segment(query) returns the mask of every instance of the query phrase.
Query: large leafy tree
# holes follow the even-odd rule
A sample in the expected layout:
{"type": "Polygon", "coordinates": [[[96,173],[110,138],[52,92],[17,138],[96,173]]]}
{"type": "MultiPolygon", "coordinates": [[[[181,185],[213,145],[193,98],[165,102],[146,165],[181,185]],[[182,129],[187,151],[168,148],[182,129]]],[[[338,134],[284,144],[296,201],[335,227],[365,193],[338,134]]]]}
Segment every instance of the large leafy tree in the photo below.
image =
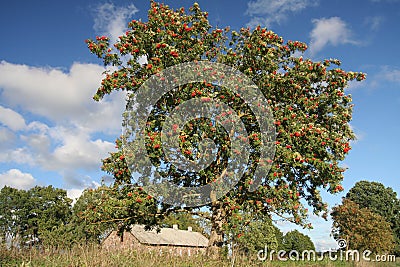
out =
{"type": "Polygon", "coordinates": [[[390,223],[391,227],[396,239],[396,247],[395,251],[397,255],[400,255],[400,200],[397,196],[396,192],[390,187],[386,187],[381,183],[377,182],[363,181],[358,181],[349,191],[346,195],[346,198],[356,203],[362,208],[367,208],[371,211],[384,217],[386,221],[390,223]]]}
{"type": "MultiPolygon", "coordinates": [[[[264,250],[266,245],[269,251],[273,250],[278,251],[279,246],[279,242],[283,242],[280,239],[282,234],[278,228],[272,224],[272,220],[268,217],[262,216],[256,217],[251,220],[247,220],[237,231],[232,231],[237,228],[231,229],[231,232],[234,233],[232,240],[237,244],[240,253],[244,253],[250,256],[255,256],[259,250],[264,250]],[[278,237],[276,236],[278,233],[278,237]]],[[[241,224],[234,224],[239,226],[241,224]]]]}
{"type": "Polygon", "coordinates": [[[67,224],[71,217],[71,206],[72,200],[68,198],[66,190],[55,188],[51,186],[43,187],[37,186],[27,191],[29,202],[25,208],[29,208],[29,217],[26,231],[33,236],[41,237],[39,236],[47,231],[51,231],[55,227],[67,224]]]}
{"type": "MultiPolygon", "coordinates": [[[[276,154],[270,172],[264,174],[260,185],[254,191],[248,190],[253,183],[253,172],[259,163],[260,137],[262,133],[254,115],[238,94],[210,82],[187,84],[162,97],[155,107],[147,122],[147,151],[151,161],[158,168],[170,166],[169,170],[163,170],[164,178],[180,185],[197,186],[217,180],[224,172],[228,158],[231,154],[229,141],[221,127],[206,119],[188,122],[180,134],[181,151],[189,158],[196,156],[201,138],[206,136],[216,142],[217,158],[209,168],[195,175],[187,172],[178,172],[166,162],[163,153],[160,134],[164,121],[180,103],[193,98],[212,100],[216,98],[236,111],[245,125],[252,149],[245,173],[235,187],[222,198],[213,200],[207,206],[211,213],[210,252],[223,244],[224,227],[243,206],[250,205],[261,213],[282,216],[295,223],[307,226],[307,211],[304,204],[309,204],[317,214],[324,214],[328,208],[319,195],[321,189],[334,193],[342,190],[343,169],[339,165],[351,148],[350,143],[354,135],[348,123],[352,116],[351,96],[345,93],[344,89],[350,80],[364,80],[365,74],[345,71],[339,68],[340,61],[331,59],[315,62],[300,56],[307,48],[306,44],[296,41],[284,41],[282,37],[265,28],[258,27],[252,30],[245,28],[235,31],[228,29],[213,28],[209,23],[206,12],[201,11],[196,2],[187,13],[183,8],[174,10],[167,6],[152,1],[147,22],[133,20],[127,24],[129,28],[114,45],[107,36],[100,36],[86,41],[90,51],[102,59],[105,65],[114,65],[113,69],[107,72],[94,97],[96,101],[117,90],[125,90],[132,100],[142,84],[150,77],[169,67],[179,63],[205,60],[226,64],[242,72],[257,85],[272,109],[276,131],[276,154]]],[[[103,161],[103,169],[114,176],[118,192],[124,187],[134,190],[142,185],[134,183],[123,152],[119,150],[103,161]]],[[[118,218],[125,226],[134,223],[142,218],[140,214],[134,214],[135,209],[122,208],[129,204],[122,200],[107,209],[118,211],[124,210],[124,216],[119,213],[118,218]]],[[[160,209],[155,209],[152,218],[181,209],[182,207],[157,203],[158,199],[152,203],[160,209]]],[[[117,140],[117,147],[121,150],[121,140],[117,140]]],[[[197,211],[193,208],[184,208],[192,213],[197,211]]],[[[138,204],[149,205],[144,201],[138,204]]]]}
{"type": "Polygon", "coordinates": [[[12,245],[17,241],[17,237],[23,236],[24,227],[27,223],[27,211],[24,207],[26,200],[26,191],[16,189],[11,187],[5,186],[0,191],[0,241],[4,244],[6,240],[10,241],[12,245]]]}
{"type": "Polygon", "coordinates": [[[294,230],[285,234],[283,238],[283,246],[285,247],[285,251],[289,252],[293,250],[297,251],[300,255],[303,251],[308,250],[315,250],[315,247],[310,237],[302,233],[301,234],[298,230],[294,230]]]}
{"type": "Polygon", "coordinates": [[[375,253],[392,252],[394,245],[394,237],[389,223],[385,219],[385,218],[373,212],[367,208],[362,208],[354,202],[346,198],[343,198],[343,203],[333,208],[331,215],[332,215],[333,223],[332,231],[333,235],[336,240],[343,239],[347,242],[347,249],[355,249],[360,251],[369,250],[375,253]]]}
{"type": "Polygon", "coordinates": [[[51,186],[43,187],[37,186],[28,190],[20,190],[9,187],[4,187],[0,192],[0,227],[4,236],[12,240],[18,237],[16,241],[19,245],[25,242],[37,241],[47,243],[46,237],[49,237],[49,233],[60,227],[66,225],[69,221],[71,217],[71,204],[72,200],[68,198],[65,190],[55,188],[51,186]]]}

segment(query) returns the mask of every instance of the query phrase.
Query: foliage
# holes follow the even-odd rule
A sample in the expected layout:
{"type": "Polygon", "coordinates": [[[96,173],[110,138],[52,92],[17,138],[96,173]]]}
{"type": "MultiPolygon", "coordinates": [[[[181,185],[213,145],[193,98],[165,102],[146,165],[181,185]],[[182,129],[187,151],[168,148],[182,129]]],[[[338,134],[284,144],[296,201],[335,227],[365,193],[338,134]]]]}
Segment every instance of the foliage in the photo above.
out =
{"type": "Polygon", "coordinates": [[[389,224],[384,217],[372,212],[366,208],[362,208],[354,202],[346,198],[343,198],[343,203],[333,208],[331,215],[333,220],[333,225],[332,232],[335,239],[345,239],[347,244],[347,249],[355,249],[360,251],[369,250],[375,253],[390,252],[394,249],[394,237],[389,224]]]}
{"type": "Polygon", "coordinates": [[[2,241],[8,239],[16,242],[17,247],[23,244],[29,244],[36,241],[40,241],[43,245],[48,241],[49,233],[53,231],[57,228],[66,225],[69,221],[71,217],[71,200],[67,197],[66,190],[53,188],[52,186],[44,187],[37,186],[27,191],[11,188],[6,186],[0,190],[0,229],[3,234],[2,241]]]}
{"type": "Polygon", "coordinates": [[[396,247],[395,252],[397,256],[400,256],[400,200],[397,196],[396,192],[390,187],[386,187],[382,184],[377,182],[363,181],[358,181],[349,191],[345,197],[349,199],[357,204],[362,208],[367,208],[371,211],[384,217],[386,221],[390,223],[393,232],[396,239],[396,247]]]}
{"type": "Polygon", "coordinates": [[[274,224],[274,234],[278,245],[277,250],[277,251],[281,250],[285,250],[284,241],[284,235],[282,231],[277,227],[274,224]]]}
{"type": "Polygon", "coordinates": [[[188,227],[192,227],[192,230],[207,235],[208,228],[207,221],[204,221],[202,217],[194,216],[186,212],[178,212],[170,214],[163,219],[160,226],[172,228],[174,224],[178,225],[179,229],[184,230],[188,230],[188,227]]]}
{"type": "Polygon", "coordinates": [[[89,189],[85,190],[74,206],[74,212],[77,216],[76,223],[82,227],[84,238],[89,241],[97,240],[98,243],[106,232],[117,228],[120,233],[129,229],[130,226],[136,223],[143,224],[150,226],[154,226],[157,219],[157,208],[156,203],[152,197],[148,195],[139,187],[118,187],[117,185],[110,187],[103,185],[95,189],[89,189]]]}
{"type": "Polygon", "coordinates": [[[10,239],[10,241],[15,241],[16,237],[21,235],[23,231],[22,227],[26,224],[26,218],[27,218],[25,210],[22,208],[24,204],[26,197],[26,192],[21,190],[5,186],[0,191],[0,231],[2,244],[6,239],[10,239]]]}
{"type": "MultiPolygon", "coordinates": [[[[210,202],[212,228],[210,242],[213,247],[222,245],[223,225],[230,221],[243,206],[250,205],[260,213],[268,215],[275,213],[295,223],[308,227],[307,210],[302,203],[307,202],[317,214],[326,212],[327,208],[319,193],[322,188],[333,194],[342,190],[341,183],[344,169],[337,164],[345,158],[351,148],[349,143],[355,137],[348,123],[352,116],[351,96],[345,93],[344,89],[351,80],[364,80],[365,74],[345,71],[339,68],[340,61],[332,59],[316,62],[297,56],[307,50],[307,45],[297,41],[284,41],[282,37],[265,28],[257,27],[252,30],[244,28],[237,30],[214,28],[209,24],[207,12],[202,12],[196,2],[187,14],[183,8],[174,10],[167,6],[152,1],[147,22],[134,20],[128,23],[128,29],[115,44],[110,44],[110,38],[103,36],[86,40],[89,49],[107,65],[114,65],[113,69],[106,72],[103,80],[94,97],[96,101],[117,90],[125,90],[131,97],[150,76],[178,63],[205,60],[222,63],[234,67],[249,77],[263,93],[273,111],[276,129],[276,155],[270,172],[266,173],[260,186],[252,193],[248,190],[253,181],[253,172],[258,163],[260,130],[253,114],[240,97],[226,88],[220,88],[217,84],[203,83],[188,84],[162,97],[148,121],[146,133],[149,137],[146,142],[151,160],[158,168],[170,167],[161,171],[170,181],[187,186],[198,186],[218,179],[223,173],[230,154],[229,144],[219,126],[211,124],[209,120],[204,119],[188,123],[183,130],[180,145],[188,158],[195,156],[201,136],[208,136],[215,142],[218,149],[215,162],[203,171],[196,174],[176,171],[171,164],[160,164],[164,161],[161,144],[162,123],[177,105],[192,98],[200,98],[209,100],[218,99],[239,113],[249,135],[249,140],[252,151],[247,167],[247,171],[237,185],[224,198],[210,202]],[[143,65],[138,60],[147,60],[143,65]]],[[[104,215],[98,215],[90,210],[92,221],[116,220],[126,226],[141,220],[142,209],[146,209],[151,218],[147,223],[156,224],[161,215],[182,208],[163,205],[159,211],[155,210],[156,200],[134,202],[127,194],[127,190],[141,193],[131,187],[132,178],[122,152],[118,150],[103,161],[103,169],[114,176],[116,186],[108,194],[114,199],[100,208],[104,215]],[[128,189],[120,189],[125,185],[128,189]]],[[[122,148],[118,139],[117,148],[122,148]]]]}
{"type": "Polygon", "coordinates": [[[308,250],[315,250],[315,247],[309,236],[299,232],[298,230],[294,230],[285,234],[283,238],[283,245],[285,249],[288,253],[293,250],[297,251],[300,255],[303,251],[308,250]]]}
{"type": "Polygon", "coordinates": [[[235,236],[234,241],[239,246],[239,251],[247,255],[251,256],[255,256],[259,250],[264,250],[266,245],[269,251],[273,250],[277,251],[279,244],[275,234],[278,229],[272,224],[272,220],[268,217],[262,218],[257,218],[247,223],[238,231],[239,233],[235,236]]]}

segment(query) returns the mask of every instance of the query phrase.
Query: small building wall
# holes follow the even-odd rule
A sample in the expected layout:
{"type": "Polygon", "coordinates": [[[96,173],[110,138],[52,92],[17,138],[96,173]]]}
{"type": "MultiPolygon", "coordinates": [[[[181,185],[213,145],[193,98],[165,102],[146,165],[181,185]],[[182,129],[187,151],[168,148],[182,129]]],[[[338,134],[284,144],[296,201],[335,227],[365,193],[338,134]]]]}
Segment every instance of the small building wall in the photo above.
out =
{"type": "Polygon", "coordinates": [[[117,230],[110,233],[110,235],[103,241],[102,246],[102,248],[110,250],[117,249],[130,249],[137,248],[141,245],[135,237],[129,232],[125,231],[122,238],[117,234],[117,230]]]}
{"type": "Polygon", "coordinates": [[[206,248],[200,247],[192,247],[172,246],[156,246],[146,245],[142,245],[138,248],[142,250],[145,246],[150,253],[156,253],[160,255],[165,254],[167,254],[175,256],[193,256],[198,254],[202,254],[206,252],[206,248]]]}
{"type": "Polygon", "coordinates": [[[142,244],[129,232],[124,232],[122,240],[120,236],[118,236],[117,231],[112,231],[108,237],[106,237],[102,243],[102,248],[108,250],[120,250],[133,249],[138,251],[154,253],[160,255],[165,254],[169,254],[175,256],[191,256],[207,252],[205,247],[195,247],[173,246],[166,246],[154,245],[142,244]]]}

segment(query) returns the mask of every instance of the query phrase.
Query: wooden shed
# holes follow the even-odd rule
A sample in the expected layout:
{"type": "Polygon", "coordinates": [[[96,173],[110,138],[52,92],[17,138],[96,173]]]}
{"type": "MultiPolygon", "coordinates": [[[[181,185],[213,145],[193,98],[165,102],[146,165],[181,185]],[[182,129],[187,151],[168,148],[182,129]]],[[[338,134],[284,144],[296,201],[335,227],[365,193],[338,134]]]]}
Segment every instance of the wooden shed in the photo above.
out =
{"type": "Polygon", "coordinates": [[[110,250],[113,249],[133,249],[141,251],[150,251],[162,254],[163,253],[170,253],[170,254],[183,256],[184,255],[189,256],[200,253],[205,252],[208,245],[208,239],[200,233],[192,231],[191,227],[187,230],[179,230],[176,224],[173,228],[162,228],[158,234],[156,230],[145,231],[145,225],[134,225],[130,232],[126,232],[121,236],[118,235],[116,231],[111,232],[104,240],[102,243],[102,248],[110,250]]]}

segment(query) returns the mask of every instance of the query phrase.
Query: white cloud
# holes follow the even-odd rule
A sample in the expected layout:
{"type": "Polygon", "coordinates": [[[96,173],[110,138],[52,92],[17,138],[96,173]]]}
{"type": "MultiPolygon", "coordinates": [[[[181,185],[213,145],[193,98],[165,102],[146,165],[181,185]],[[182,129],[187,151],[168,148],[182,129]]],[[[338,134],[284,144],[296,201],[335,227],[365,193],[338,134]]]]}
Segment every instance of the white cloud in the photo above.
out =
{"type": "Polygon", "coordinates": [[[44,170],[56,171],[62,174],[69,170],[78,170],[95,171],[99,170],[101,159],[107,157],[108,152],[115,150],[113,140],[105,140],[105,135],[118,136],[121,132],[122,113],[125,107],[125,92],[116,92],[99,102],[95,102],[92,97],[100,83],[104,68],[98,65],[74,63],[68,72],[53,68],[30,67],[25,65],[13,64],[3,61],[0,65],[0,96],[3,102],[12,108],[0,106],[1,110],[0,121],[8,127],[0,127],[0,139],[10,143],[6,146],[2,144],[0,154],[0,162],[11,162],[39,167],[44,170]],[[35,121],[30,121],[11,109],[15,107],[21,110],[31,118],[44,118],[47,120],[35,121]]]}
{"type": "MultiPolygon", "coordinates": [[[[95,102],[92,97],[99,86],[105,67],[93,64],[73,63],[68,70],[50,67],[36,67],[0,61],[0,163],[5,163],[25,164],[45,170],[56,171],[62,175],[66,187],[76,190],[89,186],[98,186],[92,178],[81,177],[76,173],[100,171],[101,159],[107,157],[109,152],[115,150],[113,138],[121,134],[122,113],[125,107],[125,92],[115,92],[99,102],[95,102]],[[110,135],[113,140],[107,140],[110,135]]],[[[133,5],[118,7],[110,3],[106,3],[93,8],[95,17],[94,28],[98,33],[108,35],[115,41],[124,31],[131,16],[139,10],[133,5]]],[[[28,176],[24,176],[28,182],[28,176]]]]}
{"type": "Polygon", "coordinates": [[[66,169],[73,169],[79,166],[80,169],[92,170],[99,169],[101,157],[102,158],[106,157],[108,152],[113,151],[115,147],[114,143],[101,140],[102,139],[91,140],[87,133],[80,131],[76,131],[69,129],[63,129],[59,128],[54,130],[59,134],[61,134],[62,141],[62,145],[58,146],[50,155],[43,155],[43,158],[39,159],[40,164],[49,170],[66,169]]]}
{"type": "Polygon", "coordinates": [[[14,146],[15,144],[16,139],[16,135],[9,129],[5,127],[1,127],[0,125],[0,150],[3,150],[14,146]]]}
{"type": "Polygon", "coordinates": [[[335,46],[343,44],[358,44],[358,42],[352,39],[352,33],[348,26],[341,18],[337,17],[328,18],[314,19],[313,21],[314,27],[310,35],[311,39],[309,48],[310,54],[314,55],[323,49],[326,45],[331,45],[335,46]]]}
{"type": "MultiPolygon", "coordinates": [[[[115,150],[113,139],[121,133],[122,113],[125,107],[125,92],[115,92],[99,102],[95,102],[92,97],[99,86],[105,68],[99,65],[93,64],[73,63],[68,70],[50,67],[36,67],[0,61],[0,149],[0,164],[10,162],[22,165],[26,164],[45,170],[58,172],[63,178],[65,187],[79,190],[84,187],[91,187],[99,185],[93,179],[81,173],[95,172],[100,170],[101,159],[107,157],[109,152],[115,150]],[[112,140],[107,140],[110,135],[112,140]]],[[[109,35],[115,41],[124,31],[130,16],[138,11],[134,5],[123,7],[117,7],[110,3],[105,3],[94,8],[95,17],[94,28],[99,33],[109,35]]]]}
{"type": "Polygon", "coordinates": [[[11,162],[19,164],[27,164],[33,166],[35,161],[34,162],[34,157],[30,152],[28,148],[24,147],[20,147],[16,148],[10,149],[3,151],[0,152],[0,163],[3,162],[11,162]]]}
{"type": "Polygon", "coordinates": [[[364,20],[364,24],[368,26],[371,30],[376,31],[380,28],[384,21],[384,17],[380,16],[371,16],[373,17],[368,17],[364,20]]]}
{"type": "MultiPolygon", "coordinates": [[[[111,120],[106,122],[102,116],[110,114],[110,111],[116,111],[116,105],[113,101],[107,100],[101,102],[109,102],[102,105],[93,101],[92,96],[100,84],[102,73],[105,69],[99,65],[74,63],[68,73],[55,68],[49,68],[31,67],[24,65],[14,64],[3,61],[0,64],[0,86],[3,90],[1,95],[3,100],[11,106],[17,106],[30,112],[37,115],[43,116],[53,121],[64,121],[70,123],[83,124],[89,127],[92,124],[98,124],[100,120],[105,130],[116,126],[111,120]],[[98,114],[101,118],[96,119],[98,114]],[[105,107],[106,113],[103,112],[105,107]]],[[[123,98],[122,93],[111,96],[111,100],[117,100],[123,98]]],[[[21,118],[18,127],[23,127],[23,119],[21,118]]]]}
{"type": "Polygon", "coordinates": [[[8,186],[19,189],[28,189],[34,186],[36,181],[36,180],[32,175],[28,173],[24,173],[17,169],[11,169],[6,172],[2,173],[0,173],[0,188],[3,188],[4,186],[8,186]]]}
{"type": "Polygon", "coordinates": [[[74,205],[79,197],[82,195],[83,191],[83,189],[67,189],[67,197],[73,200],[72,205],[74,205]]]}
{"type": "Polygon", "coordinates": [[[17,131],[25,128],[26,126],[24,118],[18,113],[12,110],[13,109],[6,108],[0,105],[0,122],[9,128],[14,131],[17,131]]]}
{"type": "Polygon", "coordinates": [[[366,85],[368,89],[373,90],[381,88],[384,83],[386,89],[387,88],[398,88],[400,84],[400,70],[398,67],[385,65],[386,66],[380,66],[375,69],[375,73],[369,77],[366,81],[366,85]]]}
{"type": "Polygon", "coordinates": [[[92,177],[88,175],[84,172],[78,172],[74,170],[66,170],[64,171],[63,172],[63,179],[65,184],[67,188],[74,188],[79,189],[92,188],[96,188],[100,186],[101,184],[93,179],[92,177]]]}
{"type": "Polygon", "coordinates": [[[247,25],[250,27],[254,27],[258,25],[266,26],[270,27],[274,23],[280,23],[286,20],[288,16],[292,13],[298,12],[304,9],[309,6],[313,6],[317,4],[317,1],[303,0],[256,0],[248,3],[248,7],[246,11],[246,14],[252,17],[250,21],[247,25]]]}
{"type": "Polygon", "coordinates": [[[94,30],[100,33],[106,35],[110,37],[112,41],[116,41],[126,28],[127,22],[131,16],[138,12],[138,9],[132,4],[126,7],[118,7],[111,3],[105,3],[94,8],[95,13],[94,16],[94,30]]]}
{"type": "Polygon", "coordinates": [[[61,172],[67,170],[73,170],[77,169],[91,171],[100,169],[101,159],[106,157],[109,152],[115,150],[114,143],[99,139],[91,140],[89,133],[73,128],[66,128],[60,126],[51,128],[47,133],[30,133],[26,135],[21,135],[20,140],[24,142],[25,146],[13,149],[0,153],[0,162],[14,162],[22,164],[27,164],[40,167],[45,170],[52,171],[57,171],[61,172]]]}
{"type": "Polygon", "coordinates": [[[396,68],[389,69],[389,67],[384,67],[382,72],[383,80],[391,81],[392,82],[396,83],[400,83],[400,69],[394,69],[396,68]]]}
{"type": "MultiPolygon", "coordinates": [[[[18,107],[33,114],[41,116],[54,122],[73,125],[89,129],[101,130],[103,132],[111,134],[119,134],[120,122],[117,118],[120,118],[124,107],[124,100],[125,94],[120,92],[106,98],[99,103],[92,100],[92,97],[100,84],[102,73],[105,69],[99,65],[74,63],[68,73],[55,68],[49,68],[31,67],[24,65],[14,64],[3,61],[0,64],[0,86],[3,90],[1,93],[2,100],[12,107],[18,107]]],[[[13,126],[15,130],[25,126],[25,121],[18,113],[10,114],[18,119],[13,119],[14,125],[7,121],[9,127],[13,126]]],[[[14,112],[10,109],[9,113],[14,112]]],[[[43,127],[43,125],[37,127],[43,127]]]]}

